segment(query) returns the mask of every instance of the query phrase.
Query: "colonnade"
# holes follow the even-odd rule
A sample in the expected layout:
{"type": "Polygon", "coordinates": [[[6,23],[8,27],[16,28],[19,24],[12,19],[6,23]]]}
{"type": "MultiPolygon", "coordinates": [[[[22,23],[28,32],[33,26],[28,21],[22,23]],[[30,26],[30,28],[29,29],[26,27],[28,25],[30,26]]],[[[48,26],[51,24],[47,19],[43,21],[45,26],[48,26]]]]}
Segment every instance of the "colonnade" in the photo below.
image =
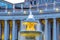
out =
{"type": "MultiPolygon", "coordinates": [[[[59,39],[58,38],[58,36],[57,36],[59,32],[60,31],[56,31],[60,29],[58,27],[60,26],[58,24],[60,23],[56,21],[58,20],[55,18],[54,18],[52,22],[53,22],[53,23],[52,27],[53,25],[52,29],[53,28],[52,30],[53,32],[51,36],[51,31],[50,27],[51,29],[51,24],[48,19],[44,19],[45,23],[44,24],[44,31],[42,31],[42,24],[40,20],[38,20],[39,24],[38,22],[39,26],[38,28],[37,26],[37,30],[42,32],[43,35],[44,33],[43,38],[42,37],[38,39],[38,37],[36,37],[36,40],[43,40],[44,37],[44,40],[52,40],[50,39],[55,40],[59,39]],[[51,39],[51,37],[52,37],[52,38],[51,39]]],[[[18,38],[18,32],[17,34],[18,30],[16,25],[16,21],[14,20],[12,20],[12,40],[17,40],[18,38]]],[[[9,38],[9,28],[8,25],[9,27],[8,22],[7,20],[4,20],[4,40],[8,40],[9,38]]],[[[2,33],[1,29],[1,25],[2,26],[0,22],[0,40],[1,38],[1,33],[2,35],[1,31],[2,33]]],[[[20,26],[22,26],[22,24],[21,22],[23,21],[19,22],[21,21],[18,22],[21,23],[20,26]]],[[[21,38],[20,40],[22,40],[21,38]]],[[[19,29],[20,31],[20,28],[19,29]]],[[[20,36],[20,35],[19,34],[19,36],[20,36]]]]}

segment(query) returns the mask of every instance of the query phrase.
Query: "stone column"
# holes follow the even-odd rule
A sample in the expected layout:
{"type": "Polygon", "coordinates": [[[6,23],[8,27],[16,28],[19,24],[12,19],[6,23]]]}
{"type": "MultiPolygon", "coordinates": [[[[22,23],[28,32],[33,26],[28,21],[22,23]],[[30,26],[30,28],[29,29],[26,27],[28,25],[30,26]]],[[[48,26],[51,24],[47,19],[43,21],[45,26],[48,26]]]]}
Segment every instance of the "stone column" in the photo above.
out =
{"type": "Polygon", "coordinates": [[[21,24],[20,31],[25,31],[26,29],[25,25],[23,25],[23,21],[21,21],[21,24]]]}
{"type": "MultiPolygon", "coordinates": [[[[25,31],[25,27],[26,28],[24,24],[23,26],[23,21],[21,21],[21,24],[20,31],[25,31]]],[[[20,40],[25,40],[25,37],[21,35],[20,34],[20,38],[19,36],[20,40]]]]}
{"type": "Polygon", "coordinates": [[[12,40],[16,40],[17,38],[17,29],[16,25],[15,20],[13,20],[13,24],[12,31],[12,40]]]}
{"type": "Polygon", "coordinates": [[[58,21],[57,23],[57,40],[59,40],[59,27],[60,23],[58,21]]]}
{"type": "Polygon", "coordinates": [[[9,28],[7,24],[8,24],[6,19],[4,23],[5,24],[4,31],[4,40],[8,40],[9,38],[9,28]]]}
{"type": "Polygon", "coordinates": [[[18,32],[18,40],[22,40],[19,38],[21,37],[20,32],[18,32]]]}
{"type": "Polygon", "coordinates": [[[18,40],[18,26],[16,22],[15,26],[16,24],[15,28],[16,26],[15,30],[16,34],[16,40],[18,40]]]}
{"type": "Polygon", "coordinates": [[[45,19],[45,34],[44,32],[45,36],[44,34],[44,40],[49,40],[48,37],[48,21],[49,20],[45,19]]]}
{"type": "Polygon", "coordinates": [[[42,32],[41,26],[41,22],[38,20],[37,19],[38,24],[37,22],[36,30],[42,32]]]}
{"type": "Polygon", "coordinates": [[[39,22],[40,26],[39,25],[40,29],[40,32],[42,32],[42,26],[41,22],[39,22]]]}
{"type": "MultiPolygon", "coordinates": [[[[37,22],[38,22],[36,27],[36,31],[42,32],[41,26],[42,28],[40,20],[37,20],[37,22]]],[[[36,40],[42,40],[42,34],[39,35],[41,36],[36,37],[36,40]]]]}
{"type": "Polygon", "coordinates": [[[56,23],[56,19],[54,17],[53,22],[53,40],[57,40],[57,26],[56,28],[57,24],[56,23]]]}
{"type": "Polygon", "coordinates": [[[49,40],[51,40],[51,24],[52,23],[48,22],[48,36],[49,40]]]}

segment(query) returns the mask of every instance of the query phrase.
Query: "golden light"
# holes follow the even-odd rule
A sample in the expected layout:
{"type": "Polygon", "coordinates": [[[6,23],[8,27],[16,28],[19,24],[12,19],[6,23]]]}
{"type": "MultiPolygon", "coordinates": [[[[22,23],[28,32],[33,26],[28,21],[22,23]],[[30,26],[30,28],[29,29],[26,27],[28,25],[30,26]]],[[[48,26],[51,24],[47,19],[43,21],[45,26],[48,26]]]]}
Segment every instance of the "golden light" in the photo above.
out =
{"type": "Polygon", "coordinates": [[[45,24],[45,21],[44,20],[40,21],[44,24],[45,24]]]}
{"type": "MultiPolygon", "coordinates": [[[[40,32],[35,30],[37,29],[35,28],[37,24],[36,22],[23,22],[23,26],[24,25],[26,25],[26,31],[22,31],[21,30],[20,35],[29,37],[32,36],[30,37],[35,36],[40,36],[40,32]]],[[[24,26],[24,27],[25,27],[25,26],[24,26]]]]}
{"type": "Polygon", "coordinates": [[[2,33],[2,40],[4,40],[4,33],[2,33]]]}
{"type": "Polygon", "coordinates": [[[8,12],[8,15],[12,14],[10,13],[12,12],[8,12]]]}
{"type": "Polygon", "coordinates": [[[25,14],[27,14],[25,10],[24,13],[25,14]]]}
{"type": "Polygon", "coordinates": [[[35,27],[37,23],[33,22],[23,22],[23,24],[27,26],[26,29],[28,31],[35,31],[35,28],[33,27],[35,27]]]}
{"type": "Polygon", "coordinates": [[[40,13],[43,13],[43,10],[40,10],[40,13]]]}
{"type": "Polygon", "coordinates": [[[59,8],[54,9],[56,10],[57,13],[59,10],[59,8]]]}
{"type": "Polygon", "coordinates": [[[12,34],[10,32],[10,40],[12,39],[12,34]]]}

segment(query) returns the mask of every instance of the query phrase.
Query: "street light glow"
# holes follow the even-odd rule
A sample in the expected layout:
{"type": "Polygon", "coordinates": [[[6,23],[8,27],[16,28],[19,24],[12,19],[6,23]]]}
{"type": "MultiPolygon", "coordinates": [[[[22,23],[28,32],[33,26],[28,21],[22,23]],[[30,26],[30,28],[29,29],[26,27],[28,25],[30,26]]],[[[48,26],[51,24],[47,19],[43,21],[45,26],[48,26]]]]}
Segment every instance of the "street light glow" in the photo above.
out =
{"type": "Polygon", "coordinates": [[[59,8],[54,9],[58,12],[59,10],[59,8]]]}
{"type": "Polygon", "coordinates": [[[43,13],[43,10],[40,10],[40,13],[43,13]]]}

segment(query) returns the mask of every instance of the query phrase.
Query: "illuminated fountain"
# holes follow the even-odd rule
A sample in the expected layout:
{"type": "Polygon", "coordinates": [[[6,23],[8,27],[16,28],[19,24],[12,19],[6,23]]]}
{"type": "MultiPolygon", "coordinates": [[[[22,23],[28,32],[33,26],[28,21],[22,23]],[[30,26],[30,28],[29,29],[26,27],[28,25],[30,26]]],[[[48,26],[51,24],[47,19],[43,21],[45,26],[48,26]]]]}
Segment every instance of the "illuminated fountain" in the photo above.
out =
{"type": "Polygon", "coordinates": [[[30,13],[27,19],[24,21],[23,22],[24,28],[26,25],[26,27],[25,31],[20,31],[20,35],[22,36],[29,37],[33,37],[40,36],[41,32],[36,30],[37,24],[38,22],[34,19],[34,15],[33,17],[31,10],[30,13]]]}

